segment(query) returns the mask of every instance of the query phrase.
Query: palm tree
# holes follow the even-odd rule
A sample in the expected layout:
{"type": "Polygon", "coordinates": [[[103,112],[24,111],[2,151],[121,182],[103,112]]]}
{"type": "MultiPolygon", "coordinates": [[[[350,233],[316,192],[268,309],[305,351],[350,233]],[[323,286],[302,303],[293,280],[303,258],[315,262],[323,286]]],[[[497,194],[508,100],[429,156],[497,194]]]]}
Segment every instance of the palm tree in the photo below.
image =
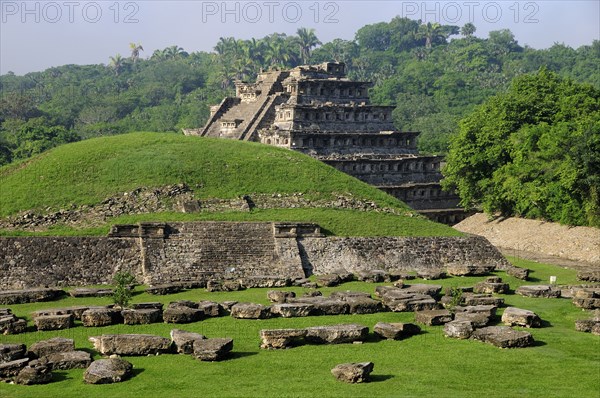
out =
{"type": "Polygon", "coordinates": [[[442,26],[438,23],[433,23],[422,24],[419,28],[420,37],[425,39],[425,46],[428,50],[432,47],[432,43],[437,41],[441,39],[445,40],[447,36],[444,32],[442,26]]]}
{"type": "Polygon", "coordinates": [[[315,36],[314,29],[300,28],[297,31],[297,36],[296,41],[300,48],[300,53],[303,64],[307,64],[310,58],[310,53],[312,48],[322,44],[320,40],[315,36]]]}
{"type": "Polygon", "coordinates": [[[168,47],[163,50],[167,59],[172,59],[186,57],[189,55],[183,48],[176,45],[175,45],[168,47]]]}
{"type": "Polygon", "coordinates": [[[467,38],[468,38],[472,37],[476,30],[476,29],[475,25],[469,22],[470,23],[466,23],[461,29],[461,34],[467,38]]]}
{"type": "Polygon", "coordinates": [[[135,64],[139,58],[139,55],[140,51],[145,51],[140,43],[136,44],[134,43],[130,43],[129,45],[131,52],[131,59],[135,64]]]}
{"type": "Polygon", "coordinates": [[[120,76],[119,75],[125,64],[125,60],[120,54],[116,54],[116,56],[112,57],[111,55],[110,59],[109,68],[113,69],[114,72],[116,76],[120,76]]]}

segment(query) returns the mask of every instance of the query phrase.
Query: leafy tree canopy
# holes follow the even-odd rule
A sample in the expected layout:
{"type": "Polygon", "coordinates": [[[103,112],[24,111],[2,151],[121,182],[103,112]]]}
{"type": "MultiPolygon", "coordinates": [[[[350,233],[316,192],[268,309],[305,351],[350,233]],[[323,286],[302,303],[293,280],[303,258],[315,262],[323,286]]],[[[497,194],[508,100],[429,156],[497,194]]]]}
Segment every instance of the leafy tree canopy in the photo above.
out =
{"type": "Polygon", "coordinates": [[[481,207],[488,213],[544,219],[572,225],[600,226],[600,90],[589,85],[576,83],[546,69],[541,69],[538,73],[520,76],[514,80],[507,92],[492,97],[461,121],[459,133],[453,138],[445,167],[443,185],[447,189],[456,189],[465,208],[481,207]]]}

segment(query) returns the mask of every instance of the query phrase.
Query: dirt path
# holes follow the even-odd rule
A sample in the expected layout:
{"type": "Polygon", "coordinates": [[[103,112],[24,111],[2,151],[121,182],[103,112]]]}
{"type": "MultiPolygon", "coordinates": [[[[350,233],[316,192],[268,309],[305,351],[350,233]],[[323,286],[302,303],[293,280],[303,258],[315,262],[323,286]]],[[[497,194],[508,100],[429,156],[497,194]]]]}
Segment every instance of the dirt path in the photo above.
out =
{"type": "Polygon", "coordinates": [[[548,263],[579,270],[600,269],[600,229],[589,227],[570,227],[554,223],[517,218],[501,218],[490,220],[485,214],[479,213],[468,218],[454,226],[458,231],[485,236],[493,245],[499,248],[504,254],[540,262],[548,263]]]}
{"type": "Polygon", "coordinates": [[[548,264],[556,265],[564,268],[568,268],[580,271],[588,271],[600,269],[600,266],[584,262],[571,260],[559,257],[546,255],[545,254],[507,248],[498,247],[503,255],[516,257],[527,260],[548,264]]]}

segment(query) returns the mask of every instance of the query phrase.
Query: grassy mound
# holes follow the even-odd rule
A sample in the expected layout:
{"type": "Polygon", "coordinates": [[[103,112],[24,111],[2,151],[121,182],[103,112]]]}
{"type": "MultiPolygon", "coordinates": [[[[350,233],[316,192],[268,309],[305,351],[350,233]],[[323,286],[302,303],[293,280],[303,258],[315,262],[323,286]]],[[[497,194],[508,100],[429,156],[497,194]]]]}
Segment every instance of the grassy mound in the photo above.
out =
{"type": "MultiPolygon", "coordinates": [[[[271,220],[310,221],[321,223],[333,233],[343,235],[358,235],[357,226],[367,225],[365,235],[457,235],[456,231],[411,214],[406,205],[381,191],[309,157],[293,151],[253,143],[153,133],[135,133],[124,135],[91,139],[58,147],[32,159],[0,168],[0,217],[5,217],[27,210],[41,212],[82,205],[96,205],[109,197],[141,187],[158,187],[182,182],[188,184],[198,199],[218,198],[231,199],[247,194],[291,194],[301,192],[307,199],[335,199],[337,194],[349,195],[358,200],[371,201],[382,207],[397,209],[408,216],[396,216],[371,212],[369,218],[357,211],[303,209],[262,211],[254,214],[232,212],[227,214],[201,213],[187,215],[168,213],[138,215],[111,221],[120,222],[155,220],[249,220],[264,221],[271,220]]],[[[103,233],[108,227],[86,231],[91,234],[103,233]]],[[[70,232],[59,228],[50,233],[63,234],[70,232]]]]}

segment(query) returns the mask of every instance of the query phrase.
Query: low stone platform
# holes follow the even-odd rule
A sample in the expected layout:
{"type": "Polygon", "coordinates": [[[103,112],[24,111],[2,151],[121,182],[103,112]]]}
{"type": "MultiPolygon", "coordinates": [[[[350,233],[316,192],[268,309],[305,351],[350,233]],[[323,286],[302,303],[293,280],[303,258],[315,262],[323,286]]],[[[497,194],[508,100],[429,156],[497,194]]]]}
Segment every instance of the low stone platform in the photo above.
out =
{"type": "Polygon", "coordinates": [[[371,362],[364,362],[362,363],[348,363],[336,365],[331,371],[335,378],[339,380],[344,382],[353,384],[357,383],[361,383],[370,381],[370,375],[374,368],[374,364],[371,362]]]}
{"type": "Polygon", "coordinates": [[[421,331],[420,327],[414,324],[410,323],[390,323],[378,322],[373,329],[374,333],[380,337],[385,339],[400,340],[419,334],[421,331]]]}
{"type": "Polygon", "coordinates": [[[76,298],[99,297],[106,297],[114,295],[114,290],[110,288],[76,288],[69,291],[69,295],[76,298]]]}
{"type": "Polygon", "coordinates": [[[531,311],[514,307],[507,307],[504,311],[502,318],[503,323],[509,326],[518,326],[530,328],[534,328],[541,327],[541,320],[538,315],[531,311]]]}
{"type": "Polygon", "coordinates": [[[38,331],[61,330],[71,328],[74,326],[74,318],[72,314],[67,314],[63,315],[55,315],[39,316],[34,319],[34,323],[38,331]]]}
{"type": "Polygon", "coordinates": [[[110,384],[124,381],[132,376],[133,366],[131,363],[120,358],[109,358],[107,359],[100,359],[93,362],[86,370],[84,374],[84,382],[90,384],[110,384]]]}
{"type": "Polygon", "coordinates": [[[557,298],[561,296],[561,290],[551,285],[525,285],[517,288],[515,293],[526,297],[532,297],[553,298],[557,298]]]}
{"type": "Polygon", "coordinates": [[[193,341],[193,350],[192,355],[197,359],[204,361],[219,361],[225,359],[229,354],[233,348],[233,340],[228,338],[210,338],[208,339],[197,339],[193,341]]]}
{"type": "Polygon", "coordinates": [[[33,288],[35,289],[13,290],[8,290],[0,291],[0,305],[22,304],[25,303],[49,301],[55,300],[65,295],[65,291],[61,289],[47,288],[33,288]]]}
{"type": "Polygon", "coordinates": [[[528,347],[532,345],[534,341],[533,337],[529,332],[515,330],[507,326],[490,326],[474,330],[472,337],[473,339],[488,343],[501,348],[517,348],[528,347]]]}
{"type": "Polygon", "coordinates": [[[194,349],[193,348],[194,341],[206,339],[206,337],[200,334],[177,329],[173,329],[170,333],[171,339],[176,349],[177,353],[184,354],[192,354],[194,349]]]}
{"type": "Polygon", "coordinates": [[[148,355],[153,355],[171,352],[172,347],[171,340],[160,336],[144,334],[115,334],[111,335],[92,336],[88,339],[93,343],[95,349],[103,355],[110,355],[114,354],[131,356],[148,355]]]}

